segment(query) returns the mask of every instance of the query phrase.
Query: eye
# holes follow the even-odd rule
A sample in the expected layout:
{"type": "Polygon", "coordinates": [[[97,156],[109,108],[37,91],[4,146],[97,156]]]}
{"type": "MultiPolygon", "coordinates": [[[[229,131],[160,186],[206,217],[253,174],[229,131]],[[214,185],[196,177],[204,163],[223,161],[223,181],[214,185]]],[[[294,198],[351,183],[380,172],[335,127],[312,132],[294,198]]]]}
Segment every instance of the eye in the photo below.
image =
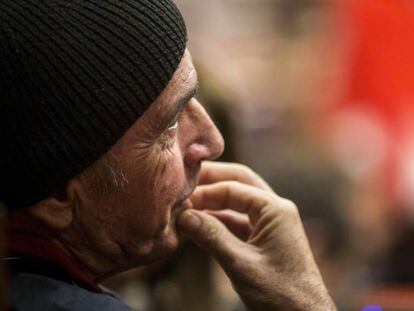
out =
{"type": "Polygon", "coordinates": [[[173,145],[178,131],[178,126],[180,121],[182,117],[183,112],[181,110],[180,113],[170,122],[166,128],[157,139],[158,143],[163,149],[172,148],[173,145]]]}
{"type": "Polygon", "coordinates": [[[167,128],[167,130],[174,130],[178,128],[178,125],[181,120],[183,116],[183,111],[184,109],[180,111],[177,115],[169,124],[167,128]]]}
{"type": "Polygon", "coordinates": [[[177,128],[178,127],[179,119],[177,119],[173,124],[168,127],[169,130],[172,130],[177,128]]]}

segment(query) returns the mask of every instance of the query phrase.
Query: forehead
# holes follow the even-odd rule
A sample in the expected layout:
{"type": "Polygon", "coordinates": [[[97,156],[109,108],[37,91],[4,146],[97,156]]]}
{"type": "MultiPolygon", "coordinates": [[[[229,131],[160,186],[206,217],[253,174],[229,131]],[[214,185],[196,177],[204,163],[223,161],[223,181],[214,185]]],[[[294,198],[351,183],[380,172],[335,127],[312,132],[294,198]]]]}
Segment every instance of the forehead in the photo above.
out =
{"type": "Polygon", "coordinates": [[[196,88],[197,84],[197,74],[192,62],[192,59],[190,54],[187,49],[178,67],[170,81],[163,91],[150,106],[141,117],[137,119],[137,120],[111,150],[117,152],[126,148],[129,148],[130,143],[140,140],[146,141],[151,135],[157,127],[163,118],[165,116],[176,108],[184,98],[196,88]]]}
{"type": "Polygon", "coordinates": [[[166,106],[174,105],[178,102],[197,86],[197,74],[192,61],[191,55],[187,49],[179,65],[172,78],[167,86],[150,107],[149,111],[167,108],[166,106]]]}

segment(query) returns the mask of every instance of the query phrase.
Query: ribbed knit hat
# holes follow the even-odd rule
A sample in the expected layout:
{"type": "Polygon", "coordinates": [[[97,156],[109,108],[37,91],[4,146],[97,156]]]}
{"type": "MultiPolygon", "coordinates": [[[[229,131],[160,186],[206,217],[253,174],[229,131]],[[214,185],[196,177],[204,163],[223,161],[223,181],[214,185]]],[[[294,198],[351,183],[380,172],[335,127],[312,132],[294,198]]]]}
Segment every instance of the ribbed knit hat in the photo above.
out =
{"type": "Polygon", "coordinates": [[[180,12],[170,0],[0,0],[0,201],[5,202],[9,209],[31,206],[51,194],[81,172],[109,149],[143,113],[168,84],[184,53],[186,44],[186,28],[180,12]]]}

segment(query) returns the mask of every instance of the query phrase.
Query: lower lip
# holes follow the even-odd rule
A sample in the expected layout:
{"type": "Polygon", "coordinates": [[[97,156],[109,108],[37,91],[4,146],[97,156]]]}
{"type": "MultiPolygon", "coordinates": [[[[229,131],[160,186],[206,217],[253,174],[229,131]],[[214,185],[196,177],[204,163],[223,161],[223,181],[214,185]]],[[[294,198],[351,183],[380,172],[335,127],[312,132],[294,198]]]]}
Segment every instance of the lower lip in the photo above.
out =
{"type": "Polygon", "coordinates": [[[186,200],[180,203],[177,203],[172,210],[173,219],[179,216],[183,211],[190,209],[192,209],[193,206],[190,200],[188,199],[186,199],[186,200]]]}
{"type": "Polygon", "coordinates": [[[175,223],[176,218],[184,211],[192,208],[193,207],[191,201],[188,199],[185,200],[185,201],[178,203],[175,205],[174,206],[171,212],[172,212],[172,218],[175,223]]]}
{"type": "Polygon", "coordinates": [[[193,206],[191,201],[189,200],[191,199],[187,199],[182,202],[176,204],[175,207],[176,208],[182,210],[191,209],[192,207],[193,206]]]}

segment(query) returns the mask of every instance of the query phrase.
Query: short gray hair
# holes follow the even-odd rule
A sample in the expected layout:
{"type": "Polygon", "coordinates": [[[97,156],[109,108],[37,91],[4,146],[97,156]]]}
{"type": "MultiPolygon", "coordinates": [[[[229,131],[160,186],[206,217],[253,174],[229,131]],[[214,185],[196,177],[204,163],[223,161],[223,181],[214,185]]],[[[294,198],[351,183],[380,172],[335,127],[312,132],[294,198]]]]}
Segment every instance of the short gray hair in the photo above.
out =
{"type": "Polygon", "coordinates": [[[106,195],[117,191],[126,185],[128,181],[127,177],[124,171],[120,167],[118,158],[112,155],[105,154],[99,158],[93,165],[89,167],[85,173],[89,180],[96,199],[100,199],[106,195]]]}

